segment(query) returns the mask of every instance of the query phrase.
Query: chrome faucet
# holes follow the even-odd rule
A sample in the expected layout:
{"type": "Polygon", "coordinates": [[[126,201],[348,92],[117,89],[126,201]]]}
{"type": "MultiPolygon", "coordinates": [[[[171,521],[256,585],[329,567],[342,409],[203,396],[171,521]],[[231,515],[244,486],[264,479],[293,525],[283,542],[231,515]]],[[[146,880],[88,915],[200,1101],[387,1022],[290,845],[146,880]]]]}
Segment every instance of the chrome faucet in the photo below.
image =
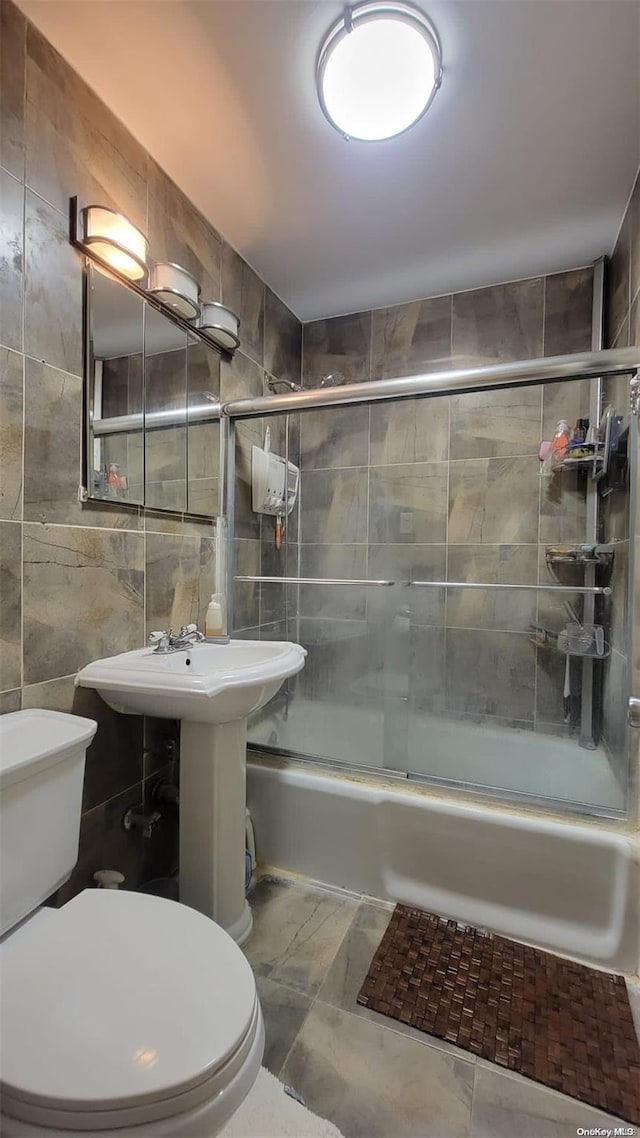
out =
{"type": "Polygon", "coordinates": [[[154,648],[154,652],[160,654],[166,654],[179,651],[187,651],[199,642],[204,641],[205,638],[194,623],[181,627],[177,634],[173,634],[171,628],[165,631],[156,631],[149,633],[148,644],[154,648]]]}

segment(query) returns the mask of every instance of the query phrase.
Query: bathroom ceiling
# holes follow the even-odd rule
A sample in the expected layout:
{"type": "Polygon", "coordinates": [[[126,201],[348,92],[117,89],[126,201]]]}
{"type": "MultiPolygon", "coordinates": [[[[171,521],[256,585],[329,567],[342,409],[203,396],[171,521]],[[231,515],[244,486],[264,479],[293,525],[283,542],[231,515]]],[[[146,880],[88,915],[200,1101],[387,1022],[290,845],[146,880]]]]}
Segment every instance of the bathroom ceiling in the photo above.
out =
{"type": "Polygon", "coordinates": [[[640,156],[640,5],[633,0],[434,0],[420,4],[433,20],[442,40],[444,83],[427,115],[405,135],[379,143],[345,142],[324,119],[315,94],[315,57],[324,34],[343,6],[331,0],[19,0],[27,14],[205,214],[303,321],[578,266],[612,249],[640,156]]]}

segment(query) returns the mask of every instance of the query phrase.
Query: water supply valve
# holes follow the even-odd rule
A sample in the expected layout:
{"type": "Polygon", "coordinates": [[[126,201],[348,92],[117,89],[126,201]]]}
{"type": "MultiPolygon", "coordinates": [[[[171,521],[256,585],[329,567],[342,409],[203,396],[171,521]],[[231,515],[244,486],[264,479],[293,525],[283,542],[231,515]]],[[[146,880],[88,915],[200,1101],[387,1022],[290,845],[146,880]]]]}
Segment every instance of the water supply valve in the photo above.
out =
{"type": "Polygon", "coordinates": [[[133,808],[129,808],[126,812],[123,818],[123,826],[126,831],[130,831],[133,829],[139,829],[144,839],[150,839],[156,827],[161,820],[162,816],[160,812],[155,811],[150,814],[146,814],[133,808]]]}

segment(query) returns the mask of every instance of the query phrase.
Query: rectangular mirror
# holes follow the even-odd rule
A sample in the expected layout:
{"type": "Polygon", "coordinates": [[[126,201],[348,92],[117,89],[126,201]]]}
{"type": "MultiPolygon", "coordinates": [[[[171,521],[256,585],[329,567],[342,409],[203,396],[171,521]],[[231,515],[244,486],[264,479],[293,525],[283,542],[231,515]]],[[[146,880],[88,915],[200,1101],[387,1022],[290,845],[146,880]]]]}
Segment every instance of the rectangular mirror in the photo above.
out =
{"type": "Polygon", "coordinates": [[[190,334],[137,293],[87,263],[85,269],[86,346],[85,350],[86,418],[86,480],[88,497],[125,504],[142,505],[158,510],[212,517],[220,513],[220,423],[215,411],[220,391],[220,355],[190,334]]]}

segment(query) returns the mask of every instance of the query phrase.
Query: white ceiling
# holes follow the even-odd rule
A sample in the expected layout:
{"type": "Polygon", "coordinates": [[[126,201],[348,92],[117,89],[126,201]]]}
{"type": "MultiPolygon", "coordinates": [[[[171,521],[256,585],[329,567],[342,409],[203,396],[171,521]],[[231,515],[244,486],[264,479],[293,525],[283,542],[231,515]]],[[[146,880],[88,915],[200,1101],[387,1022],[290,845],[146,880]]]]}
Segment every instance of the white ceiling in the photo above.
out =
{"type": "Polygon", "coordinates": [[[20,0],[21,7],[223,234],[303,321],[578,266],[611,251],[640,158],[640,4],[633,0],[421,0],[440,33],[443,49],[444,83],[427,115],[406,136],[380,143],[345,142],[324,120],[315,93],[314,62],[324,32],[343,9],[339,0],[20,0]]]}

